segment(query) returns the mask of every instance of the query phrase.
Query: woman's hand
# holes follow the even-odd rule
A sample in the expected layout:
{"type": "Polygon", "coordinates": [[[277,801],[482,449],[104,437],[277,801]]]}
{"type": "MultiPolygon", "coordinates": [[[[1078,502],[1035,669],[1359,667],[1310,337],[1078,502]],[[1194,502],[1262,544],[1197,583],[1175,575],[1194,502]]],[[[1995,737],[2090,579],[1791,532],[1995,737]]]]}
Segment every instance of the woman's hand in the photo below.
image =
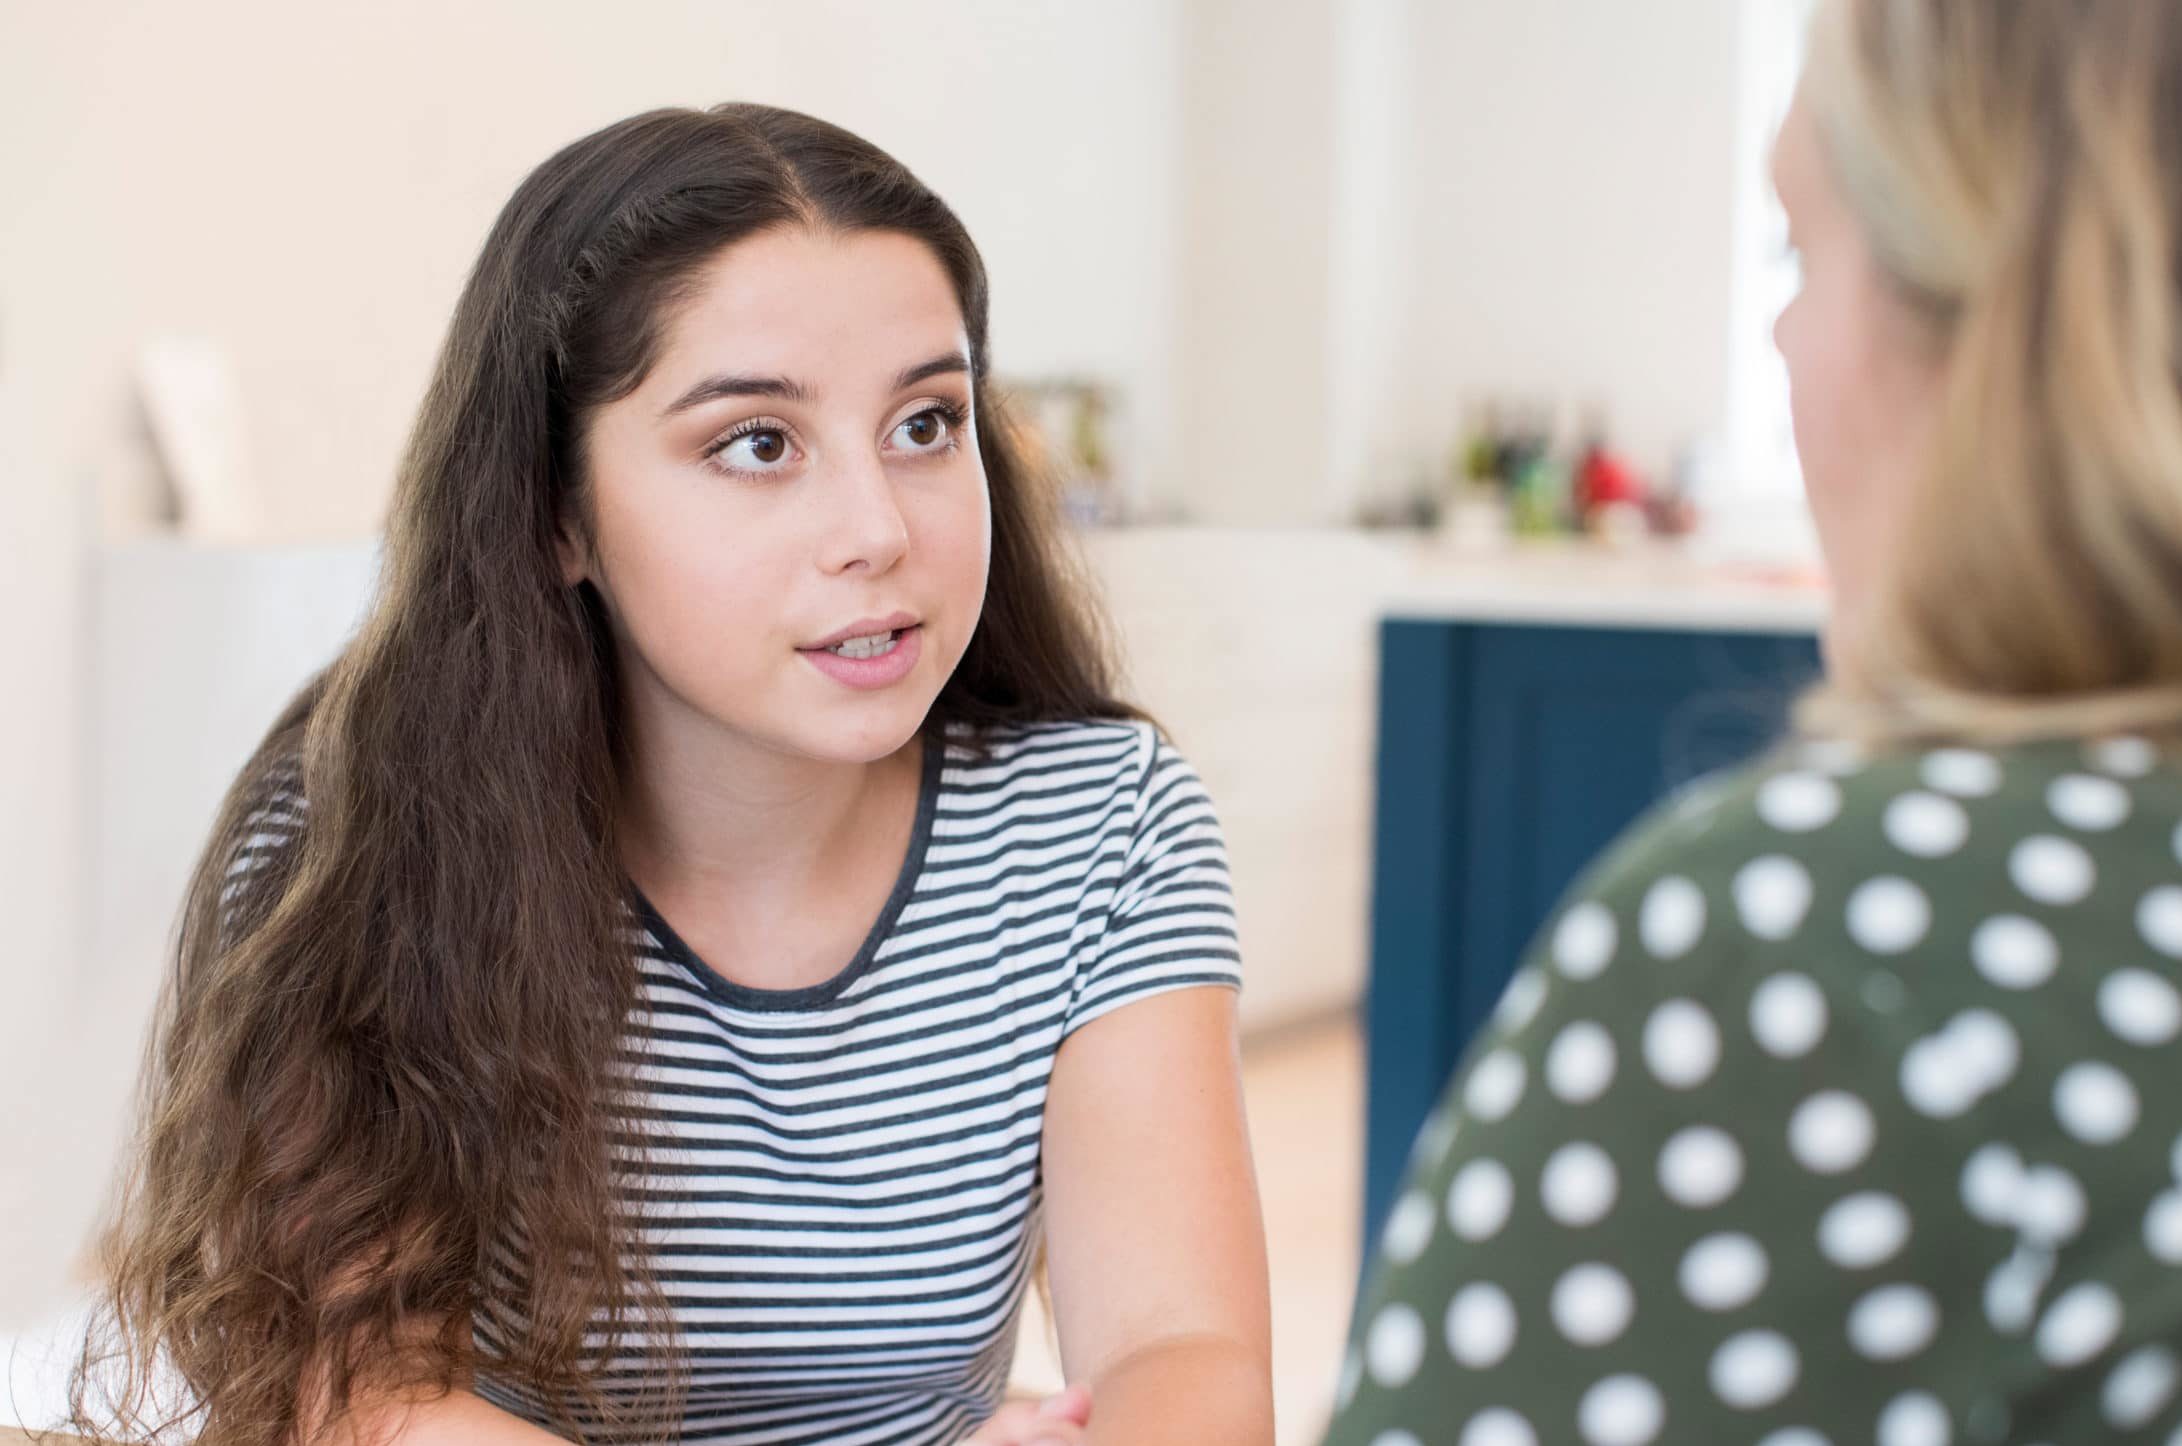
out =
{"type": "Polygon", "coordinates": [[[1081,1446],[1091,1414],[1091,1396],[1088,1389],[1077,1385],[1038,1402],[1020,1401],[1005,1405],[959,1446],[1081,1446]]]}

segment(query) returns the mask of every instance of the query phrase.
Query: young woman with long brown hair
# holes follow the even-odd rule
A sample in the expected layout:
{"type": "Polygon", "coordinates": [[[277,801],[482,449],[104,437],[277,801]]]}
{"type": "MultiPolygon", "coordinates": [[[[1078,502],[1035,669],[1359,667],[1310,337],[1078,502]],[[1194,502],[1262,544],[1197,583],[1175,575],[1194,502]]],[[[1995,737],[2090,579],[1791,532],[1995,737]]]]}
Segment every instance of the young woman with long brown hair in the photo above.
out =
{"type": "Polygon", "coordinates": [[[400,474],[377,601],[353,641],[277,720],[235,786],[193,883],[147,1077],[142,1136],[105,1256],[108,1312],[78,1375],[78,1429],[141,1435],[169,1409],[206,1446],[348,1441],[1121,1442],[1270,1440],[1265,1262],[1234,1061],[1236,941],[1219,826],[1189,765],[1115,690],[1092,613],[1062,564],[1049,503],[1019,463],[990,387],[985,272],[955,215],[896,161],[832,125],[761,106],[641,114],[570,145],[527,178],[501,214],[462,295],[400,474]],[[1019,1304],[1043,1249],[1071,1392],[1001,1408],[1019,1304]]]}
{"type": "Polygon", "coordinates": [[[1545,932],[1425,1133],[1361,1312],[1332,1446],[1729,1443],[1789,1446],[2182,1441],[2182,803],[2182,6],[2148,0],[1820,0],[1805,77],[1774,154],[1804,285],[1778,323],[1806,484],[1835,587],[1825,680],[1781,755],[1662,810],[1583,881],[1545,932]]]}

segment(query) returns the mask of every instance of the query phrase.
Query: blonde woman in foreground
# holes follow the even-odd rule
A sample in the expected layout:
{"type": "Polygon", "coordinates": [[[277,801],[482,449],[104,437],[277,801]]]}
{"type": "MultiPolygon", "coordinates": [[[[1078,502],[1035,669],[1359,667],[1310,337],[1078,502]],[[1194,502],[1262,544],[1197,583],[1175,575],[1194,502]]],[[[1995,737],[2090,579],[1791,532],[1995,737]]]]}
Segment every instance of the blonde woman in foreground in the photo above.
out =
{"type": "Polygon", "coordinates": [[[1777,144],[1775,168],[1805,283],[1779,324],[1808,490],[1837,588],[1825,684],[1804,702],[1795,744],[1737,779],[1661,810],[1591,872],[1551,922],[1424,1133],[1357,1319],[1333,1446],[1746,1443],[1780,1446],[2182,1442],[2182,1090],[2174,1044],[2182,1028],[2182,386],[2178,386],[2178,215],[2182,215],[2182,7],[2148,0],[1822,0],[1803,86],[1777,144]]]}

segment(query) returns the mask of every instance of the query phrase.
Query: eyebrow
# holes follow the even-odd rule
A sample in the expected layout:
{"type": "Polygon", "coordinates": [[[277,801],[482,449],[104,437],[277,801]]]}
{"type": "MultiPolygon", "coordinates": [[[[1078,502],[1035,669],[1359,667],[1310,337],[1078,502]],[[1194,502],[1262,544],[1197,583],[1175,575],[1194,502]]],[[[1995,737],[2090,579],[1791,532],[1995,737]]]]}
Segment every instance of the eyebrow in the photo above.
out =
{"type": "Polygon", "coordinates": [[[895,390],[905,390],[935,376],[947,374],[967,374],[970,370],[969,361],[959,352],[949,352],[903,370],[896,378],[895,390]]]}
{"type": "MultiPolygon", "coordinates": [[[[661,411],[662,420],[715,400],[732,397],[765,397],[794,402],[808,402],[813,394],[803,384],[786,378],[743,374],[719,374],[698,381],[661,411]]],[[[969,373],[971,365],[963,354],[956,350],[905,368],[895,379],[894,390],[905,390],[937,375],[969,373]]]]}

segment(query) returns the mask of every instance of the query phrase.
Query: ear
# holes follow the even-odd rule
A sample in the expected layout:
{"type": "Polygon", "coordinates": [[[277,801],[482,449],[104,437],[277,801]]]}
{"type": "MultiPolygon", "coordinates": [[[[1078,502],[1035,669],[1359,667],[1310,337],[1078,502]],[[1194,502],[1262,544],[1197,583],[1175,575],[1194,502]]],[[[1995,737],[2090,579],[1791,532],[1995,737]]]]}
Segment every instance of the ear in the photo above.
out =
{"type": "Polygon", "coordinates": [[[580,522],[564,511],[556,527],[555,549],[564,585],[573,587],[590,576],[592,564],[591,549],[580,522]]]}

